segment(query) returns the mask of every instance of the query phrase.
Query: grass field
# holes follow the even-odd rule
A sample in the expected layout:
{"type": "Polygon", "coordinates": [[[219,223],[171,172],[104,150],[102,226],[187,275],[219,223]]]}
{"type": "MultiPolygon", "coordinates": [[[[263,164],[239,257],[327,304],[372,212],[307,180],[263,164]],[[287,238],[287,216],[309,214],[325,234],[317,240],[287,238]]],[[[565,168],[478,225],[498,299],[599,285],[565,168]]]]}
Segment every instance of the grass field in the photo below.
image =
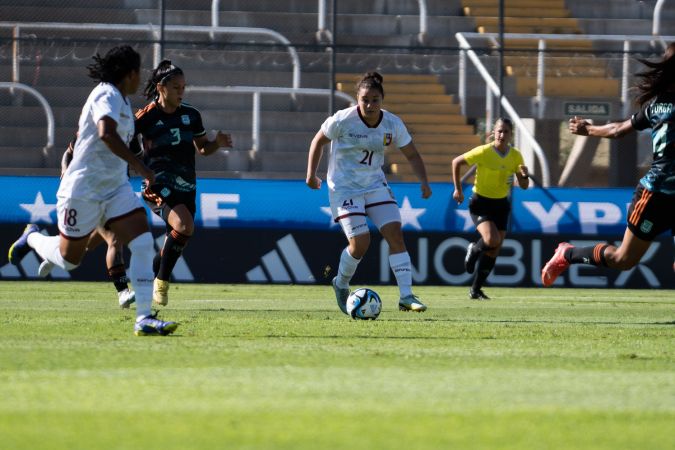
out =
{"type": "Polygon", "coordinates": [[[136,337],[132,334],[133,312],[118,310],[111,283],[6,282],[0,282],[0,449],[498,449],[675,449],[675,293],[659,290],[485,289],[495,300],[479,302],[466,299],[467,288],[421,287],[416,291],[430,308],[423,315],[397,311],[394,287],[377,287],[385,306],[377,322],[352,321],[338,311],[329,287],[173,284],[170,303],[159,317],[182,322],[175,337],[136,337]]]}

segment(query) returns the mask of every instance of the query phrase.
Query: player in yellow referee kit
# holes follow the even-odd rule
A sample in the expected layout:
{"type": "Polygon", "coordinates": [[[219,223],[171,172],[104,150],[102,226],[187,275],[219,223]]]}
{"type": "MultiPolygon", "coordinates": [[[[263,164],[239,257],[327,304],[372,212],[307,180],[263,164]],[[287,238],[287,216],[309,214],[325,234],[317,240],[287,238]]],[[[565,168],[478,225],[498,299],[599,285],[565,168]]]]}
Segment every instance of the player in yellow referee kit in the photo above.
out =
{"type": "Polygon", "coordinates": [[[529,186],[528,168],[524,164],[520,151],[510,145],[513,134],[513,125],[510,119],[498,118],[493,127],[493,142],[479,146],[455,158],[452,163],[452,168],[454,187],[453,199],[460,204],[465,200],[461,183],[460,168],[464,165],[476,165],[476,169],[473,193],[469,205],[469,211],[481,237],[476,243],[469,243],[464,261],[466,272],[475,273],[473,282],[469,295],[471,299],[488,300],[489,298],[482,290],[482,286],[494,267],[496,259],[506,234],[508,220],[511,208],[509,194],[515,173],[520,187],[526,190],[529,186]]]}

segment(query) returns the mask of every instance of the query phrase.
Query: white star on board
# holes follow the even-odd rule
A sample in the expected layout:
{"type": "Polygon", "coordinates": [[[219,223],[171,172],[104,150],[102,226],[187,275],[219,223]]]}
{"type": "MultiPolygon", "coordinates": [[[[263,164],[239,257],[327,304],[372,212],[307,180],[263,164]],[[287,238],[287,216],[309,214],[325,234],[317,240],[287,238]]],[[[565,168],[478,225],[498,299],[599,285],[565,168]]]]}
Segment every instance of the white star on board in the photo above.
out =
{"type": "Polygon", "coordinates": [[[460,216],[464,221],[464,224],[462,228],[462,231],[468,231],[472,229],[474,225],[469,210],[461,210],[457,209],[456,211],[455,209],[456,214],[460,216]]]}
{"type": "Polygon", "coordinates": [[[403,200],[402,205],[399,209],[400,209],[401,219],[401,225],[403,229],[406,225],[410,225],[417,230],[421,230],[422,228],[419,222],[419,217],[426,212],[426,208],[412,208],[409,198],[406,195],[403,200]]]}
{"type": "Polygon", "coordinates": [[[44,222],[50,224],[54,223],[50,215],[52,211],[56,210],[56,204],[45,204],[41,191],[38,191],[34,203],[30,204],[19,204],[20,207],[30,213],[30,223],[35,223],[44,222]]]}
{"type": "Polygon", "coordinates": [[[330,227],[337,226],[338,226],[338,223],[335,222],[332,215],[332,211],[329,205],[326,207],[322,207],[320,208],[322,212],[326,214],[330,217],[329,221],[330,225],[330,227]]]}

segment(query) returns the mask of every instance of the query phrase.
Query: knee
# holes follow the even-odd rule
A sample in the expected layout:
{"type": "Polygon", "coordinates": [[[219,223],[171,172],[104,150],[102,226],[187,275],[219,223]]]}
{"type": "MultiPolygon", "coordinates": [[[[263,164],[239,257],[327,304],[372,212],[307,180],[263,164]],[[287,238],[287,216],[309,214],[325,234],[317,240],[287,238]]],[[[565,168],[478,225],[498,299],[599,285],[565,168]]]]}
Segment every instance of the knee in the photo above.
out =
{"type": "Polygon", "coordinates": [[[498,250],[501,245],[501,240],[500,236],[491,234],[482,238],[485,244],[485,246],[489,248],[489,249],[493,249],[498,250]]]}
{"type": "Polygon", "coordinates": [[[194,233],[194,223],[191,221],[179,221],[179,222],[176,227],[172,227],[173,229],[174,230],[182,235],[189,237],[194,233]]]}

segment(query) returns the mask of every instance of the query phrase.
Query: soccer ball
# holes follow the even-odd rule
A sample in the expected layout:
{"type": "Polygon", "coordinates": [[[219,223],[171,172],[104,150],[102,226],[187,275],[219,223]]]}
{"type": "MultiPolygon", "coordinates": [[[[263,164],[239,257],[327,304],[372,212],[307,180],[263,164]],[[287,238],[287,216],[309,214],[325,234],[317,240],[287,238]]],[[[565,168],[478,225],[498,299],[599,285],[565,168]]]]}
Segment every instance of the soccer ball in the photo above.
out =
{"type": "Polygon", "coordinates": [[[369,288],[359,288],[352,292],[349,296],[346,303],[346,308],[348,313],[353,319],[370,320],[376,320],[380,313],[382,308],[382,303],[377,293],[369,288]]]}

